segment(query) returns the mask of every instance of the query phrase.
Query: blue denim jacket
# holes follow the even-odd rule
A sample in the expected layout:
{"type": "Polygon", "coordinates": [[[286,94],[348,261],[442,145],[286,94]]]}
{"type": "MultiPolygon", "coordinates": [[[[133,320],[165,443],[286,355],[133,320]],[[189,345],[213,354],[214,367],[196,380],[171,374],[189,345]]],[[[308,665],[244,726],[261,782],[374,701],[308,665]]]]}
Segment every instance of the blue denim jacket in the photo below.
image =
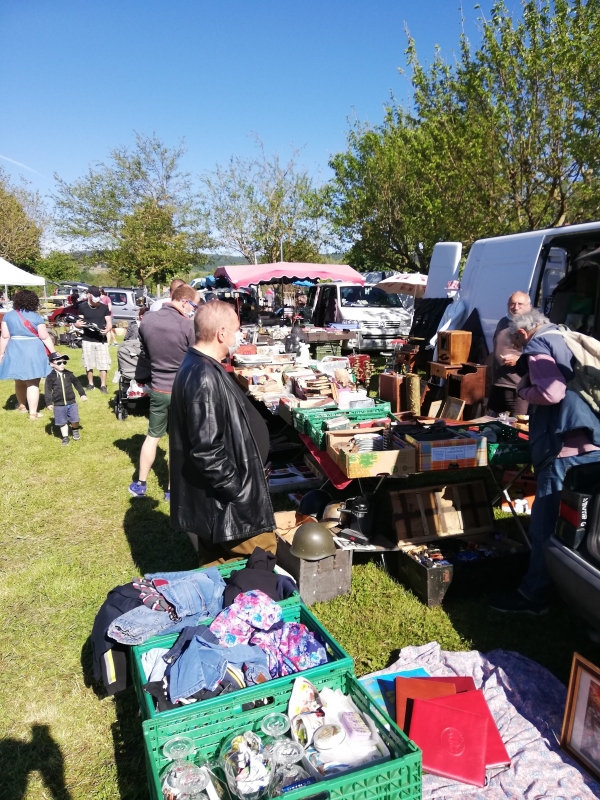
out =
{"type": "Polygon", "coordinates": [[[165,611],[155,611],[145,606],[135,608],[115,619],[109,627],[108,636],[119,643],[130,645],[137,645],[158,634],[170,634],[178,632],[189,626],[194,626],[205,620],[213,618],[221,611],[225,584],[217,568],[211,568],[201,572],[192,571],[169,573],[157,573],[145,576],[149,579],[162,578],[169,581],[168,585],[160,587],[160,592],[175,608],[181,621],[175,623],[165,611]]]}
{"type": "Polygon", "coordinates": [[[252,645],[238,645],[231,647],[223,647],[208,627],[197,628],[189,627],[183,631],[174,646],[163,658],[167,663],[166,675],[169,682],[169,695],[171,702],[186,698],[203,689],[213,691],[224,677],[228,663],[240,669],[244,668],[246,683],[252,684],[269,680],[270,676],[266,654],[260,647],[252,645]]]}

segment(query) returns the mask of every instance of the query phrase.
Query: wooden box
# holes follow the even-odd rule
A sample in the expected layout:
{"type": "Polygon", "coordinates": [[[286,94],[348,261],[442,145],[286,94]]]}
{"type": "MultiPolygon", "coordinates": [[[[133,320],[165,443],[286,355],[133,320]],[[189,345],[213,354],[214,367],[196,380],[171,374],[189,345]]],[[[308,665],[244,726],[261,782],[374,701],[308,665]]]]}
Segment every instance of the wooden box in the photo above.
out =
{"type": "Polygon", "coordinates": [[[430,441],[420,441],[407,434],[406,441],[416,449],[416,468],[418,472],[487,466],[487,442],[485,437],[472,438],[458,433],[459,438],[445,439],[430,441]]]}
{"type": "Polygon", "coordinates": [[[438,332],[437,345],[437,361],[449,364],[462,364],[468,361],[472,340],[472,332],[456,330],[457,331],[438,332]]]}
{"type": "Polygon", "coordinates": [[[379,378],[379,386],[378,395],[380,399],[390,401],[391,413],[399,413],[402,409],[401,389],[404,379],[402,375],[395,373],[380,373],[379,378]]]}
{"type": "MultiPolygon", "coordinates": [[[[485,389],[486,367],[478,364],[465,363],[458,371],[454,372],[448,376],[448,395],[463,400],[467,406],[474,406],[484,402],[485,398],[485,389]]],[[[465,418],[469,418],[467,414],[465,418]]]]}
{"type": "Polygon", "coordinates": [[[302,600],[307,606],[319,602],[326,602],[341,594],[349,594],[351,589],[352,563],[352,550],[338,550],[335,555],[316,561],[308,561],[298,558],[291,553],[291,545],[296,528],[295,519],[295,512],[277,512],[275,516],[277,528],[277,565],[290,573],[297,583],[302,600]]]}
{"type": "Polygon", "coordinates": [[[462,366],[461,364],[448,364],[436,361],[429,362],[429,374],[431,378],[437,378],[446,382],[447,382],[449,375],[458,372],[462,366]]]}
{"type": "MultiPolygon", "coordinates": [[[[399,552],[393,575],[408,587],[428,607],[439,606],[447,596],[453,599],[471,597],[496,591],[505,591],[517,588],[527,568],[529,554],[527,548],[521,544],[510,540],[497,540],[490,534],[480,534],[474,537],[469,536],[468,541],[492,548],[497,552],[497,556],[471,561],[464,561],[436,566],[428,566],[417,561],[403,551],[399,552]]],[[[437,542],[433,541],[430,545],[435,546],[437,542]]]]}
{"type": "Polygon", "coordinates": [[[467,536],[491,532],[494,527],[493,511],[487,494],[485,482],[480,480],[460,483],[391,491],[389,495],[392,513],[392,523],[399,547],[405,544],[431,543],[438,537],[467,536]]]}
{"type": "MultiPolygon", "coordinates": [[[[398,476],[410,474],[416,472],[416,452],[412,445],[403,449],[361,453],[352,453],[345,447],[358,431],[354,430],[343,430],[326,433],[326,450],[328,454],[346,476],[350,478],[373,477],[382,474],[398,476]]],[[[380,432],[383,428],[370,428],[359,431],[363,433],[371,433],[380,432]]]]}

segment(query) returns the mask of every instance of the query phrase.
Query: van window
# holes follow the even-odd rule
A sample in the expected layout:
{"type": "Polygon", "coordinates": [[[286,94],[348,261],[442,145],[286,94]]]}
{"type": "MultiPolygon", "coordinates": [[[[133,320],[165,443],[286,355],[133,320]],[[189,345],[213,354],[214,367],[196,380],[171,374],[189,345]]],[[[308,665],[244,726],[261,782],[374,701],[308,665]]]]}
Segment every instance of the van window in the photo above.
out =
{"type": "Polygon", "coordinates": [[[107,295],[111,301],[114,306],[123,306],[127,305],[127,295],[123,292],[118,292],[108,291],[107,295]]]}
{"type": "Polygon", "coordinates": [[[366,286],[340,287],[341,303],[342,307],[346,306],[351,307],[373,307],[396,308],[403,308],[404,304],[398,294],[389,294],[378,287],[366,286]]]}

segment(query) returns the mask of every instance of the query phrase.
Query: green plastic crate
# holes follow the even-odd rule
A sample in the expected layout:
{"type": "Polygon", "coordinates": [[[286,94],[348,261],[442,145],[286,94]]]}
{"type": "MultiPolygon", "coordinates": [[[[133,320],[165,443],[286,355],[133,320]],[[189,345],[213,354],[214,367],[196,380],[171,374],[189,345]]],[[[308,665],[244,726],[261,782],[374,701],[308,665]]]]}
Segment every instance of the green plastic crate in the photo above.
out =
{"type": "MultiPolygon", "coordinates": [[[[320,623],[307,607],[301,603],[283,609],[283,621],[288,622],[300,622],[306,625],[309,630],[315,633],[326,648],[330,661],[326,664],[306,670],[300,674],[305,675],[312,681],[312,676],[319,675],[329,676],[345,670],[353,672],[353,660],[348,654],[320,623]]],[[[142,689],[146,681],[141,658],[143,653],[155,647],[171,647],[177,639],[178,633],[155,638],[132,648],[130,664],[133,680],[143,719],[179,717],[188,711],[189,705],[159,713],[154,706],[154,698],[142,689]]],[[[233,698],[231,703],[241,711],[241,706],[248,702],[248,696],[252,694],[254,687],[248,687],[226,696],[233,698]]],[[[221,697],[215,697],[193,705],[199,708],[203,714],[210,715],[223,701],[221,697]]],[[[274,686],[274,692],[285,678],[278,678],[268,682],[269,687],[274,686]]],[[[212,620],[207,620],[200,625],[209,625],[212,620]]]]}
{"type": "MultiPolygon", "coordinates": [[[[319,420],[315,422],[311,421],[307,422],[307,428],[306,433],[319,450],[324,450],[326,445],[326,435],[328,431],[326,427],[326,420],[319,420]]],[[[390,416],[388,414],[377,413],[376,409],[358,409],[354,411],[341,412],[350,419],[352,424],[363,421],[372,419],[374,420],[390,416]],[[359,415],[358,411],[371,411],[370,416],[363,413],[359,415]]]]}
{"type": "Polygon", "coordinates": [[[484,428],[492,428],[500,441],[492,443],[488,441],[488,464],[492,466],[497,466],[521,464],[525,464],[530,462],[531,456],[528,442],[519,437],[520,431],[516,428],[498,421],[499,422],[482,423],[477,426],[481,431],[484,428]]]}
{"type": "MultiPolygon", "coordinates": [[[[249,559],[245,558],[215,566],[223,578],[225,580],[231,576],[232,572],[245,568],[248,560],[249,559]]],[[[284,600],[276,601],[282,608],[292,607],[298,605],[302,602],[299,592],[295,592],[292,596],[284,600]]],[[[164,638],[160,636],[154,636],[145,642],[146,645],[154,643],[158,639],[164,638]]],[[[201,571],[208,569],[207,567],[203,567],[196,570],[191,570],[192,572],[201,571]]],[[[214,618],[209,618],[203,622],[208,625],[214,618]]]]}
{"type": "MultiPolygon", "coordinates": [[[[325,687],[341,690],[352,697],[358,708],[373,719],[383,740],[390,751],[390,761],[367,766],[284,794],[290,800],[306,799],[325,792],[330,800],[420,800],[422,793],[422,753],[377,705],[349,671],[341,671],[329,676],[314,675],[309,678],[319,690],[325,687]]],[[[202,714],[200,708],[187,709],[185,714],[176,719],[164,720],[164,715],[143,723],[148,783],[152,800],[162,800],[159,776],[168,762],[162,754],[162,746],[172,735],[183,734],[192,737],[201,756],[209,760],[217,759],[223,739],[237,730],[252,730],[262,736],[259,723],[267,713],[286,712],[296,675],[271,683],[253,687],[248,694],[248,700],[269,699],[269,704],[239,714],[232,704],[232,695],[227,695],[212,714],[202,714]]]]}
{"type": "Polygon", "coordinates": [[[357,420],[376,418],[380,416],[388,416],[391,412],[391,406],[389,402],[376,399],[374,407],[362,409],[345,410],[335,409],[331,410],[315,409],[292,409],[293,421],[294,426],[299,432],[309,434],[308,425],[310,422],[314,427],[319,420],[324,421],[342,415],[346,416],[355,415],[357,420]]]}

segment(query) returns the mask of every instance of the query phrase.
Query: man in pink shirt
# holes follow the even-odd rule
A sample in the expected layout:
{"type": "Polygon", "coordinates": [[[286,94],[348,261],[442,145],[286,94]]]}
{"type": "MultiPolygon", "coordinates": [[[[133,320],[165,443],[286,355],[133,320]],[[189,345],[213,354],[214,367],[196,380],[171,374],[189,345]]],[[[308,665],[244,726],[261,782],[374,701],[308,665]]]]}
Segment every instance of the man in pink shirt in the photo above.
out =
{"type": "Polygon", "coordinates": [[[547,611],[551,584],[545,561],[545,545],[555,529],[565,474],[570,467],[583,463],[600,462],[600,418],[578,393],[567,387],[573,376],[572,354],[556,325],[551,324],[539,311],[533,310],[513,318],[509,330],[517,347],[522,347],[523,355],[519,363],[525,375],[517,388],[518,395],[530,404],[529,440],[532,462],[537,478],[536,496],[530,519],[529,531],[532,547],[528,570],[517,592],[500,594],[490,598],[490,606],[498,611],[542,614],[547,611]]]}

